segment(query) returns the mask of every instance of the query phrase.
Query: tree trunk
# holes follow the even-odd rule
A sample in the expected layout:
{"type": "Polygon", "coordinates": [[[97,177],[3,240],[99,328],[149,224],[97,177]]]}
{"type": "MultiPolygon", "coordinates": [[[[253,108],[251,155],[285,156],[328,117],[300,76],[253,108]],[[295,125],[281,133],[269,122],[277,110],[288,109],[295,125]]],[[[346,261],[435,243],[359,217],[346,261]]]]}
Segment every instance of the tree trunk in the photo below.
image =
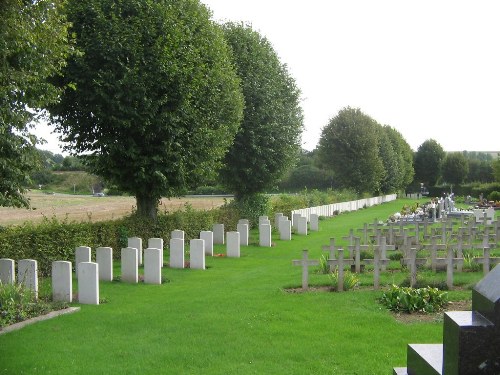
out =
{"type": "Polygon", "coordinates": [[[152,196],[147,194],[138,193],[136,194],[137,210],[137,214],[151,219],[156,221],[157,216],[158,198],[152,196]]]}

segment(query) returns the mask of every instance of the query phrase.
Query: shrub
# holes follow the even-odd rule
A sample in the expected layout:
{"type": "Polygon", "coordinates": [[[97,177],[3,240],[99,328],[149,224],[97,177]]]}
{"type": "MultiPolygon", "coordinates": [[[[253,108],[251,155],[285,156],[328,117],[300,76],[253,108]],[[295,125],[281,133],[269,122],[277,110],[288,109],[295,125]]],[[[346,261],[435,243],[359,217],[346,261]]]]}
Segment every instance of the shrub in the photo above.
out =
{"type": "MultiPolygon", "coordinates": [[[[343,290],[346,291],[350,290],[356,287],[359,283],[359,279],[356,274],[349,271],[345,271],[344,274],[343,286],[343,290]]],[[[338,270],[337,268],[334,272],[329,274],[329,276],[333,288],[338,291],[338,285],[339,277],[338,270]]]]}
{"type": "Polygon", "coordinates": [[[392,285],[389,291],[385,292],[379,301],[390,310],[396,312],[404,312],[408,313],[419,312],[431,313],[439,311],[443,309],[447,302],[447,296],[446,292],[442,292],[435,288],[430,287],[422,288],[417,288],[403,287],[392,285]]]}
{"type": "Polygon", "coordinates": [[[493,201],[497,202],[500,201],[500,192],[498,191],[493,191],[488,195],[488,199],[489,201],[493,201]]]}
{"type": "Polygon", "coordinates": [[[0,327],[2,327],[26,320],[49,312],[67,307],[68,304],[59,302],[55,303],[50,302],[47,296],[41,295],[37,301],[32,291],[26,288],[21,284],[2,284],[0,281],[0,327]]]}
{"type": "Polygon", "coordinates": [[[318,274],[319,273],[324,274],[328,274],[330,271],[330,267],[328,263],[327,264],[328,256],[324,254],[320,257],[319,262],[318,274]]]}

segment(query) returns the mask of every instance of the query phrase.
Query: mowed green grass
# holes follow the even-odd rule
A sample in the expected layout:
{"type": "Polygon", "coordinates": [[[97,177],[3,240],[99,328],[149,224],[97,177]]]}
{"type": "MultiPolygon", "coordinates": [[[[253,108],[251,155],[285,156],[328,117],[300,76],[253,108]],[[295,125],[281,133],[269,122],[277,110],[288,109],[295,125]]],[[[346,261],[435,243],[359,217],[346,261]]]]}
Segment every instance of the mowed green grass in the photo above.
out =
{"type": "MultiPolygon", "coordinates": [[[[322,253],[321,245],[328,244],[330,236],[336,238],[338,244],[345,244],[341,237],[347,235],[350,228],[359,228],[377,218],[384,220],[411,200],[398,201],[320,221],[320,231],[304,237],[294,236],[291,242],[280,241],[275,233],[272,248],[260,248],[254,245],[241,248],[242,258],[211,257],[206,260],[207,270],[177,270],[165,268],[162,274],[170,281],[160,286],[114,282],[100,283],[100,295],[108,301],[98,306],[82,305],[80,312],[27,326],[21,330],[0,336],[0,374],[315,374],[390,374],[393,367],[405,365],[407,343],[438,343],[442,341],[442,325],[438,322],[405,324],[399,322],[376,301],[383,293],[366,287],[343,293],[323,292],[289,293],[284,288],[301,284],[301,268],[292,266],[292,259],[301,259],[302,249],[309,249],[311,258],[318,259],[322,253]]],[[[328,284],[328,276],[314,273],[315,267],[311,267],[311,285],[328,284]]],[[[406,274],[391,273],[383,276],[382,282],[389,284],[396,278],[401,281],[406,274]]],[[[470,299],[471,291],[467,289],[450,293],[456,299],[470,299]]],[[[481,273],[469,273],[464,283],[473,283],[481,278],[481,273]]],[[[363,277],[363,284],[367,284],[373,275],[368,271],[363,277]]],[[[225,253],[225,246],[215,246],[215,253],[225,253]]],[[[251,243],[257,243],[257,234],[252,232],[251,243]]],[[[115,273],[119,275],[119,264],[115,264],[115,273]]],[[[438,276],[445,280],[446,274],[438,276]]]]}

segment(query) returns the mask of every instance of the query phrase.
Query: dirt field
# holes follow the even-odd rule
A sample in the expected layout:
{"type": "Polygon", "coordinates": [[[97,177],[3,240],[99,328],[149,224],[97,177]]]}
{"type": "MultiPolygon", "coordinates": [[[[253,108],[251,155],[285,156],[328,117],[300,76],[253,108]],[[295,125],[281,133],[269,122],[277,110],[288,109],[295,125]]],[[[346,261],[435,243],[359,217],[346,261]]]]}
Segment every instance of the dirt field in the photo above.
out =
{"type": "MultiPolygon", "coordinates": [[[[13,224],[20,224],[27,221],[37,222],[42,220],[43,217],[63,219],[67,217],[69,221],[80,221],[84,220],[99,221],[122,217],[132,212],[135,205],[135,198],[131,197],[99,197],[61,194],[49,195],[38,192],[31,192],[28,196],[30,197],[32,209],[23,209],[0,207],[0,226],[5,226],[13,224]]],[[[210,209],[218,207],[224,204],[224,198],[218,197],[187,197],[183,198],[162,199],[160,207],[160,211],[167,211],[172,212],[183,208],[187,202],[195,209],[210,209]]]]}

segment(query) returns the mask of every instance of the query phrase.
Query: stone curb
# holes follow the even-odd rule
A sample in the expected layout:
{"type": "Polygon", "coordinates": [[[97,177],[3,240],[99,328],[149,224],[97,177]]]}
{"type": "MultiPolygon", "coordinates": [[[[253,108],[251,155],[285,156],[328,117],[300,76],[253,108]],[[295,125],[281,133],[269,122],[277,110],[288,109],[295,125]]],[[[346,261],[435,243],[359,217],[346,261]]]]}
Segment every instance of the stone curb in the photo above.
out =
{"type": "Polygon", "coordinates": [[[46,320],[51,319],[64,314],[74,313],[80,310],[80,307],[71,307],[64,309],[50,312],[50,313],[33,318],[20,322],[1,328],[0,329],[0,335],[20,329],[26,326],[37,322],[46,320]]]}

